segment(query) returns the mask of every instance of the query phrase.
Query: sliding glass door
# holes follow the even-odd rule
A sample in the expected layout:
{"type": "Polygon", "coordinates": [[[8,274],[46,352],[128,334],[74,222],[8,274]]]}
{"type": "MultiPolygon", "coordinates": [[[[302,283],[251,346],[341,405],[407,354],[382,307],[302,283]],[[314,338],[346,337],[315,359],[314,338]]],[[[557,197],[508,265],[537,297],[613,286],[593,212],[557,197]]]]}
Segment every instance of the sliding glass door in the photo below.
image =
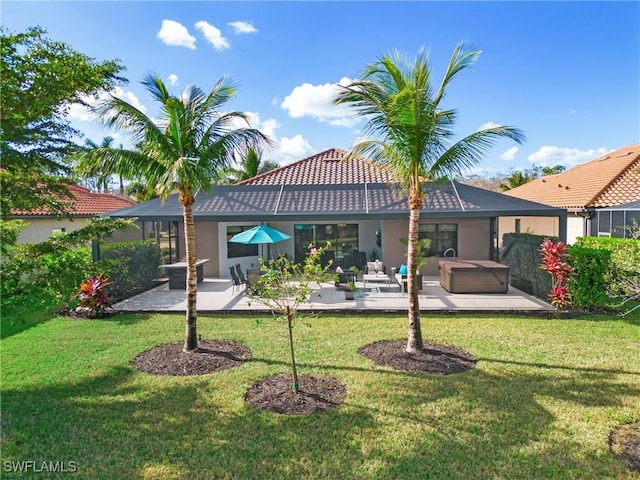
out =
{"type": "Polygon", "coordinates": [[[351,224],[340,223],[336,224],[297,224],[294,226],[295,262],[303,262],[309,252],[309,245],[316,247],[325,247],[329,242],[330,244],[321,261],[325,265],[331,260],[333,268],[338,265],[346,266],[356,265],[356,260],[358,260],[358,224],[351,224]]]}

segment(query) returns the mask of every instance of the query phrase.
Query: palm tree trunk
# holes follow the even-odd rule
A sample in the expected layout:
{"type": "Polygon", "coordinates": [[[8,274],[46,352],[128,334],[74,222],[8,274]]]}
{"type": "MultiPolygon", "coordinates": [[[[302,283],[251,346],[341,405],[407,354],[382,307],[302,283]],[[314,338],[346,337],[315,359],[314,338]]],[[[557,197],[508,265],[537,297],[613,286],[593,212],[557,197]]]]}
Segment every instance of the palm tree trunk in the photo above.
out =
{"type": "Polygon", "coordinates": [[[197,310],[197,283],[196,260],[195,235],[195,227],[192,209],[194,198],[191,192],[184,194],[180,191],[180,200],[184,209],[184,217],[185,239],[186,250],[187,272],[186,297],[187,295],[185,342],[183,349],[185,351],[195,351],[198,347],[197,332],[196,328],[197,310]]]}
{"type": "MultiPolygon", "coordinates": [[[[414,202],[409,201],[411,205],[410,212],[409,229],[408,236],[407,281],[407,287],[409,299],[408,310],[408,339],[406,351],[410,353],[415,353],[423,349],[423,343],[420,320],[420,311],[418,294],[417,271],[417,248],[419,237],[418,233],[419,225],[420,208],[414,208],[414,202]]],[[[418,203],[421,207],[422,202],[418,203]]]]}

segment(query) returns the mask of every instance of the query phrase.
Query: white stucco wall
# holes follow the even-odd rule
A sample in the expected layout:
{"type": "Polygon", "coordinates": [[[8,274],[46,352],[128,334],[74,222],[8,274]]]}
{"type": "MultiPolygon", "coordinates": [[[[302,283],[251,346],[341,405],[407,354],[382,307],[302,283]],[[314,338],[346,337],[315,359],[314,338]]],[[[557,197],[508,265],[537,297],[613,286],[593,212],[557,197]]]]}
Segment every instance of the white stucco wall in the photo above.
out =
{"type": "Polygon", "coordinates": [[[24,219],[29,224],[20,234],[17,241],[18,244],[30,244],[41,243],[50,237],[55,229],[60,229],[64,228],[67,233],[77,230],[87,225],[89,219],[77,219],[73,220],[65,219],[58,220],[51,218],[35,218],[33,219],[24,219]]]}

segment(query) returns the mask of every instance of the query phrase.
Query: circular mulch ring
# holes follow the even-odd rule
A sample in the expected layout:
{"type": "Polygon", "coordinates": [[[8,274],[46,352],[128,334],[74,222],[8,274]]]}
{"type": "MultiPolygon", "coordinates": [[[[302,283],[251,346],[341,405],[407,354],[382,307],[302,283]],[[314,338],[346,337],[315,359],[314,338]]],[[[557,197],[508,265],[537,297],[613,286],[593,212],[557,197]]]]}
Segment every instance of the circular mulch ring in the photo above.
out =
{"type": "Polygon", "coordinates": [[[134,358],[131,363],[137,369],[143,372],[157,375],[176,376],[186,376],[207,374],[217,372],[238,366],[252,358],[251,350],[247,347],[234,341],[217,339],[215,340],[200,340],[197,350],[190,352],[183,351],[183,343],[176,343],[161,345],[146,351],[134,358]]]}
{"type": "Polygon", "coordinates": [[[288,374],[279,374],[258,381],[248,390],[245,396],[245,401],[255,407],[286,415],[298,415],[324,412],[336,407],[345,400],[347,392],[345,386],[332,377],[316,374],[298,374],[299,384],[299,393],[295,393],[292,388],[293,376],[288,374]]]}
{"type": "Polygon", "coordinates": [[[610,433],[609,442],[611,449],[615,456],[621,459],[633,470],[640,472],[640,423],[631,423],[617,427],[610,433]]]}
{"type": "Polygon", "coordinates": [[[393,369],[412,373],[442,375],[461,373],[475,367],[478,360],[470,353],[455,347],[428,342],[424,342],[424,349],[417,353],[407,353],[405,340],[382,340],[362,347],[357,351],[377,364],[392,367],[393,369]]]}

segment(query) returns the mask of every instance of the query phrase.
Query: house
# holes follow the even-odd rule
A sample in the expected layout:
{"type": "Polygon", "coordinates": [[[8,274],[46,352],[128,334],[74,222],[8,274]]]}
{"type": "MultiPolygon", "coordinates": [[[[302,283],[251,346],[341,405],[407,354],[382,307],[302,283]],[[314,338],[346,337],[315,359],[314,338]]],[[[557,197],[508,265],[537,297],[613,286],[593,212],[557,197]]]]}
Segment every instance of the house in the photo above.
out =
{"type": "MultiPolygon", "coordinates": [[[[627,203],[640,201],[640,143],[622,148],[558,174],[549,175],[539,178],[506,192],[508,196],[536,202],[567,210],[567,243],[574,243],[576,238],[582,236],[621,236],[625,222],[623,212],[614,208],[627,203]]],[[[552,218],[539,219],[529,218],[525,219],[519,217],[501,218],[500,229],[519,231],[545,235],[558,235],[558,226],[552,218]]]]}
{"type": "MultiPolygon", "coordinates": [[[[214,186],[210,192],[198,192],[193,208],[194,220],[196,224],[196,249],[198,258],[211,260],[203,266],[205,276],[228,277],[230,266],[240,263],[243,269],[258,268],[260,253],[272,256],[283,254],[296,261],[303,260],[310,244],[321,246],[332,242],[325,259],[342,266],[361,265],[375,252],[388,267],[405,263],[406,246],[400,240],[407,236],[409,212],[407,199],[395,190],[389,170],[374,162],[362,158],[344,161],[345,151],[336,148],[327,150],[232,186],[214,186]],[[228,242],[232,236],[263,222],[291,236],[289,240],[263,247],[228,242]]],[[[464,259],[497,259],[498,217],[512,215],[553,217],[563,230],[567,211],[454,182],[425,183],[426,196],[420,223],[420,237],[433,240],[427,256],[439,258],[448,255],[464,259]]],[[[182,211],[176,194],[163,203],[157,199],[110,213],[113,217],[137,217],[143,224],[141,232],[148,239],[154,222],[161,222],[172,229],[162,235],[179,260],[184,255],[182,211]]],[[[436,275],[438,263],[430,260],[422,273],[426,275],[436,275]]]]}
{"type": "Polygon", "coordinates": [[[614,207],[598,209],[595,213],[596,215],[591,224],[591,236],[608,236],[622,238],[629,238],[640,226],[640,200],[614,207]]]}
{"type": "MultiPolygon", "coordinates": [[[[29,212],[16,212],[8,219],[22,219],[30,224],[23,230],[18,238],[17,243],[21,244],[30,243],[39,243],[44,241],[56,232],[71,232],[86,225],[89,218],[105,214],[109,212],[134,205],[132,201],[110,194],[92,192],[86,188],[75,185],[69,185],[68,188],[73,197],[69,202],[68,217],[58,217],[45,209],[36,210],[29,212]]],[[[126,233],[122,232],[118,238],[123,240],[126,233]]]]}

